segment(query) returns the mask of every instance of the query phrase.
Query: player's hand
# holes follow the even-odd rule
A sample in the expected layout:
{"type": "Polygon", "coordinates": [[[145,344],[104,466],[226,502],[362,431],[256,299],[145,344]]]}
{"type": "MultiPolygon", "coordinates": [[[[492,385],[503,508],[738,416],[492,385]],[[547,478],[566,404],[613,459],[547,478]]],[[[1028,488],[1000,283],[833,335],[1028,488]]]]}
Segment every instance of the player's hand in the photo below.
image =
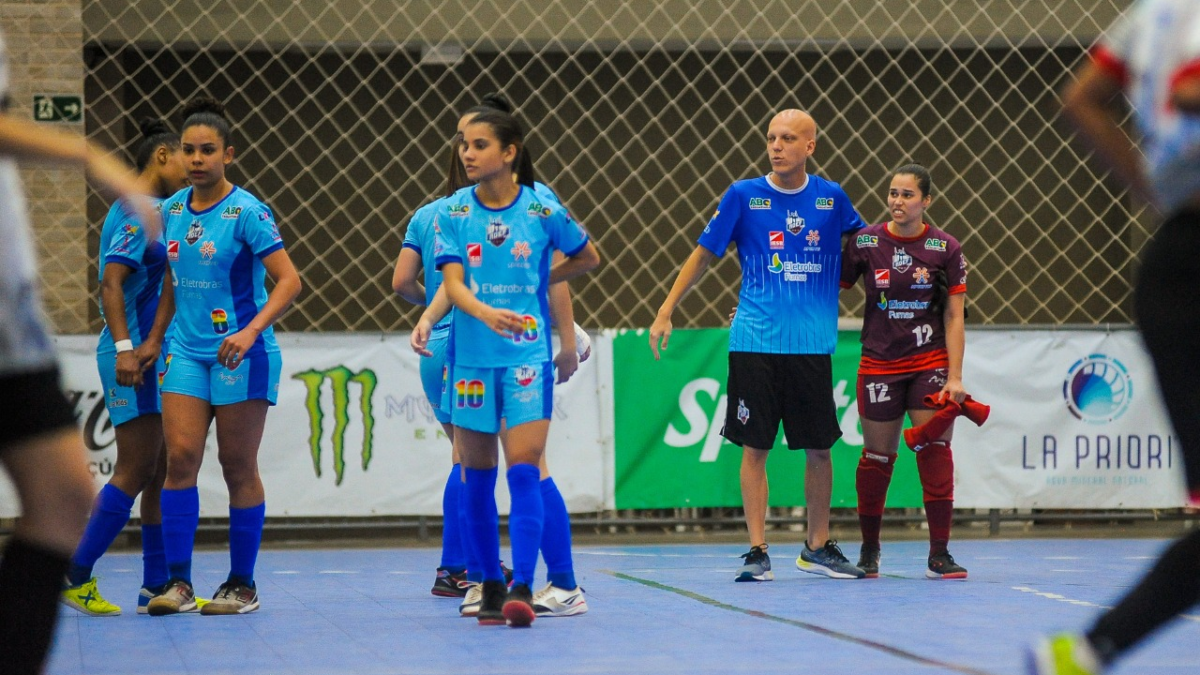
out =
{"type": "Polygon", "coordinates": [[[946,383],[941,391],[938,395],[938,399],[943,402],[949,400],[951,400],[960,405],[965,400],[967,393],[962,384],[961,379],[957,378],[948,378],[946,383]]]}
{"type": "Polygon", "coordinates": [[[218,351],[217,360],[230,370],[238,368],[260,333],[251,328],[245,328],[225,338],[218,351]]]}
{"type": "Polygon", "coordinates": [[[143,382],[143,368],[141,368],[137,357],[134,350],[119,352],[116,356],[116,378],[119,385],[126,387],[140,387],[143,382]]]}
{"type": "Polygon", "coordinates": [[[554,364],[556,371],[556,379],[555,384],[561,384],[566,382],[577,372],[579,365],[579,358],[574,348],[569,350],[565,349],[560,350],[554,359],[554,364]]]}
{"type": "Polygon", "coordinates": [[[519,335],[524,332],[525,324],[524,317],[510,310],[496,308],[488,306],[481,316],[477,317],[492,330],[503,337],[509,338],[515,335],[519,335]]]}
{"type": "Polygon", "coordinates": [[[672,323],[669,317],[657,316],[651,327],[649,342],[656,361],[660,359],[660,339],[661,341],[661,351],[667,351],[669,340],[672,330],[672,323]]]}
{"type": "Polygon", "coordinates": [[[431,332],[431,328],[428,323],[422,319],[418,321],[410,337],[410,345],[414,352],[422,356],[428,357],[432,357],[433,354],[427,347],[431,332]]]}
{"type": "Polygon", "coordinates": [[[161,343],[147,340],[139,345],[133,352],[138,360],[139,366],[143,372],[152,367],[156,364],[161,352],[161,343]]]}

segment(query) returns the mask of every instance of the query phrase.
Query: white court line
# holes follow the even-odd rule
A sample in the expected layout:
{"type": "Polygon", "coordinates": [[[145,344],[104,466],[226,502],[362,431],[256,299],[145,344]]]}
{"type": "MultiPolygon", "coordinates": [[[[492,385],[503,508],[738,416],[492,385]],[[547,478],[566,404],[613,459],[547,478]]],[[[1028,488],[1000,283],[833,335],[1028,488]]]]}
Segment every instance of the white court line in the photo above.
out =
{"type": "Polygon", "coordinates": [[[1048,560],[1078,560],[1083,558],[1078,556],[1048,556],[1043,559],[1048,560]]]}
{"type": "Polygon", "coordinates": [[[302,573],[297,570],[276,570],[271,573],[282,575],[297,575],[302,573]]]}
{"type": "Polygon", "coordinates": [[[358,571],[342,570],[322,570],[317,573],[320,574],[346,574],[351,575],[360,573],[358,571]]]}
{"type": "Polygon", "coordinates": [[[573,555],[592,555],[597,556],[630,557],[667,558],[717,558],[722,559],[737,557],[731,555],[699,554],[638,553],[632,552],[620,552],[580,550],[575,550],[573,555]]]}
{"type": "MultiPolygon", "coordinates": [[[[1111,606],[1102,605],[1086,601],[1073,599],[1060,594],[1040,591],[1036,589],[1024,586],[1016,586],[1010,588],[1019,592],[1028,593],[1047,599],[1074,605],[1106,610],[1111,609],[1111,606]]],[[[1200,623],[1200,616],[1185,614],[1180,614],[1178,618],[1200,623]]]]}

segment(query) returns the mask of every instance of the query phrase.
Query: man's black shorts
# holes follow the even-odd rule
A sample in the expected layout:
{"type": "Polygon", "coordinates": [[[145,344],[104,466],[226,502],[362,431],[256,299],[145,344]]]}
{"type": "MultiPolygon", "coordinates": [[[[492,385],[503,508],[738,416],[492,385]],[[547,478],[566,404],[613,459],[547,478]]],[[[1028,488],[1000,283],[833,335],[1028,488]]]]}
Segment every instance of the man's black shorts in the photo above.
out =
{"type": "Polygon", "coordinates": [[[837,418],[833,396],[831,356],[827,355],[770,354],[730,351],[725,424],[721,434],[736,445],[768,450],[773,447],[782,421],[788,447],[792,449],[829,449],[842,434],[837,418]]]}
{"type": "Polygon", "coordinates": [[[0,376],[0,429],[0,450],[29,438],[76,425],[73,408],[65,396],[60,385],[60,374],[57,366],[45,369],[22,373],[0,376]]]}

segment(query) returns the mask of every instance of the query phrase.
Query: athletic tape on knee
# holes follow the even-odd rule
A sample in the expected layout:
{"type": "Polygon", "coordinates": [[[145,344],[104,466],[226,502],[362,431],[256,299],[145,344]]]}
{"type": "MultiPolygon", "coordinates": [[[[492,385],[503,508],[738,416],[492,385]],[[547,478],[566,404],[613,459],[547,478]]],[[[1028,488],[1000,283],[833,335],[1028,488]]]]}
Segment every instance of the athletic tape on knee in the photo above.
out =
{"type": "Polygon", "coordinates": [[[927,445],[916,455],[918,471],[923,490],[925,502],[944,500],[953,501],[954,465],[950,445],[944,442],[938,441],[927,445]]]}
{"type": "Polygon", "coordinates": [[[856,473],[856,488],[858,503],[858,514],[866,516],[882,516],[887,492],[894,469],[894,457],[864,449],[856,473]]]}

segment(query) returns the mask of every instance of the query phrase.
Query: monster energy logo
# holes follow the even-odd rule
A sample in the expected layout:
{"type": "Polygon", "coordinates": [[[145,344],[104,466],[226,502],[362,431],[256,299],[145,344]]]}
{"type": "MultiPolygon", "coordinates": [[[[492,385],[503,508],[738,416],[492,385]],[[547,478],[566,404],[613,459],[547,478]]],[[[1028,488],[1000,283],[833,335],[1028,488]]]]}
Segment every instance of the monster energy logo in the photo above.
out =
{"type": "Polygon", "coordinates": [[[346,429],[349,425],[349,383],[357,383],[361,388],[360,408],[363,420],[362,470],[367,471],[373,454],[373,431],[374,421],[372,401],[373,393],[378,383],[378,377],[370,368],[356,373],[341,365],[327,370],[311,370],[294,374],[291,378],[303,381],[307,390],[305,405],[310,417],[309,447],[316,476],[322,476],[321,463],[323,425],[325,416],[321,401],[321,385],[328,378],[332,388],[334,426],[331,435],[333,450],[333,463],[336,476],[335,484],[340,485],[344,477],[345,461],[344,457],[346,429]]]}

